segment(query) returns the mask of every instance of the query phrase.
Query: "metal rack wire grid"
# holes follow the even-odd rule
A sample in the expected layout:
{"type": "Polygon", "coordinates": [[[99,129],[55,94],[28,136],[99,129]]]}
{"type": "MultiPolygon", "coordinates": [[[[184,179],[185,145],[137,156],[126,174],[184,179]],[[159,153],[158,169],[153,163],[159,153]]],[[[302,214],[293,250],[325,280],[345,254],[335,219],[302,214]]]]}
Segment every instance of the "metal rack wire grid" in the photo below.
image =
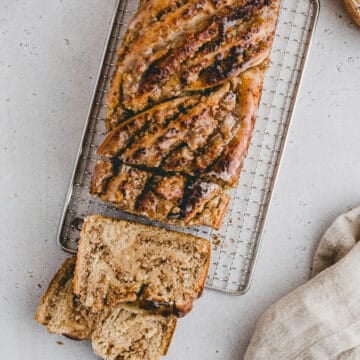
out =
{"type": "MultiPolygon", "coordinates": [[[[230,192],[232,199],[221,230],[217,231],[204,227],[179,230],[207,238],[212,243],[212,259],[206,287],[232,294],[242,294],[249,288],[269,205],[294,106],[320,5],[314,0],[283,0],[274,44],[271,56],[271,66],[266,75],[261,103],[253,135],[238,187],[230,192]]],[[[154,224],[168,228],[172,227],[127,214],[92,197],[89,193],[91,178],[96,159],[96,150],[105,135],[106,98],[118,50],[127,25],[137,8],[137,1],[119,0],[112,24],[91,106],[83,134],[80,148],[59,228],[58,242],[65,251],[76,252],[83,219],[90,214],[98,214],[154,224]]]]}

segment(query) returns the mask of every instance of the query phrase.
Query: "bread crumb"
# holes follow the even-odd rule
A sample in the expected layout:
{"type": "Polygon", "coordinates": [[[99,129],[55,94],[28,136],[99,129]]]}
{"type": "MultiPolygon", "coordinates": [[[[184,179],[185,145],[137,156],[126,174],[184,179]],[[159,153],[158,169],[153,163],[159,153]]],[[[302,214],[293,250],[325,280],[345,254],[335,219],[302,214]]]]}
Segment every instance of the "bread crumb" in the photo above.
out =
{"type": "Polygon", "coordinates": [[[39,283],[36,285],[40,288],[42,288],[41,284],[39,283]]]}
{"type": "Polygon", "coordinates": [[[64,345],[65,344],[61,341],[57,341],[56,343],[60,346],[64,345]]]}
{"type": "Polygon", "coordinates": [[[212,243],[215,247],[216,246],[220,245],[221,241],[218,235],[214,235],[212,238],[212,243]]]}

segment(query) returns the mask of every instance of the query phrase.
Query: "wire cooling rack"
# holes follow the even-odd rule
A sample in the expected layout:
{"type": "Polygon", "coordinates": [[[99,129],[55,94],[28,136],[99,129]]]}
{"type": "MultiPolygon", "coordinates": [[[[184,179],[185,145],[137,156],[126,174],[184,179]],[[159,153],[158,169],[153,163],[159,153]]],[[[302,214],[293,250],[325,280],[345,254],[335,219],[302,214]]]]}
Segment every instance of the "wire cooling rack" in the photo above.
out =
{"type": "MultiPolygon", "coordinates": [[[[230,192],[232,199],[221,230],[217,231],[204,227],[179,230],[209,239],[212,245],[212,259],[206,287],[232,294],[241,294],[247,291],[250,283],[276,178],[301,79],[319,10],[318,0],[283,0],[274,44],[271,56],[271,66],[266,76],[260,108],[254,132],[238,187],[230,192]]],[[[58,234],[58,242],[65,251],[76,252],[83,219],[90,214],[98,214],[154,224],[168,228],[173,228],[124,213],[117,209],[103,203],[89,194],[91,178],[96,159],[95,151],[105,136],[106,97],[119,46],[127,25],[137,8],[138,2],[130,0],[120,0],[113,20],[98,79],[97,85],[81,141],[81,145],[67,196],[58,234]]]]}

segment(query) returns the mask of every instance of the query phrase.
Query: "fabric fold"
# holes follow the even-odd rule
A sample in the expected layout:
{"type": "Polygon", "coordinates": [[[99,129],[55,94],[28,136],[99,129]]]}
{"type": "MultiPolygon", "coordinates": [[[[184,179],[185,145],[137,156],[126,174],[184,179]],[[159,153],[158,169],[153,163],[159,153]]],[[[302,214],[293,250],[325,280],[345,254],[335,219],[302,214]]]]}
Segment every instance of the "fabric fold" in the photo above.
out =
{"type": "Polygon", "coordinates": [[[314,256],[313,273],[315,277],[286,296],[268,308],[258,321],[255,332],[245,355],[245,360],[275,360],[312,359],[316,360],[329,359],[360,359],[360,245],[358,241],[360,237],[360,207],[339,217],[325,233],[314,256]]]}

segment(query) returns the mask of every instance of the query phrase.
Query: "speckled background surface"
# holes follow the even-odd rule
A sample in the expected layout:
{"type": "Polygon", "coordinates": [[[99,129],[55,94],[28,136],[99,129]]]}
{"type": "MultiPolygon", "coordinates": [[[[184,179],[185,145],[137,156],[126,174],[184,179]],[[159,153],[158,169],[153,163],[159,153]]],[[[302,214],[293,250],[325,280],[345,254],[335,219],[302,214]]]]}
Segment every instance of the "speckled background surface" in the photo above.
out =
{"type": "MultiPolygon", "coordinates": [[[[88,342],[77,343],[61,337],[47,334],[45,329],[37,325],[33,319],[40,297],[60,264],[67,255],[57,247],[55,241],[56,231],[97,72],[103,46],[115,1],[32,0],[0,0],[0,225],[1,232],[0,291],[0,359],[95,359],[88,342]]],[[[345,13],[340,0],[322,1],[322,8],[315,38],[281,170],[252,286],[247,294],[241,297],[228,297],[208,290],[196,304],[193,312],[179,322],[167,359],[212,360],[240,360],[250,339],[257,318],[267,306],[308,279],[312,255],[322,233],[337,215],[360,202],[360,31],[353,26],[345,13]]]]}

